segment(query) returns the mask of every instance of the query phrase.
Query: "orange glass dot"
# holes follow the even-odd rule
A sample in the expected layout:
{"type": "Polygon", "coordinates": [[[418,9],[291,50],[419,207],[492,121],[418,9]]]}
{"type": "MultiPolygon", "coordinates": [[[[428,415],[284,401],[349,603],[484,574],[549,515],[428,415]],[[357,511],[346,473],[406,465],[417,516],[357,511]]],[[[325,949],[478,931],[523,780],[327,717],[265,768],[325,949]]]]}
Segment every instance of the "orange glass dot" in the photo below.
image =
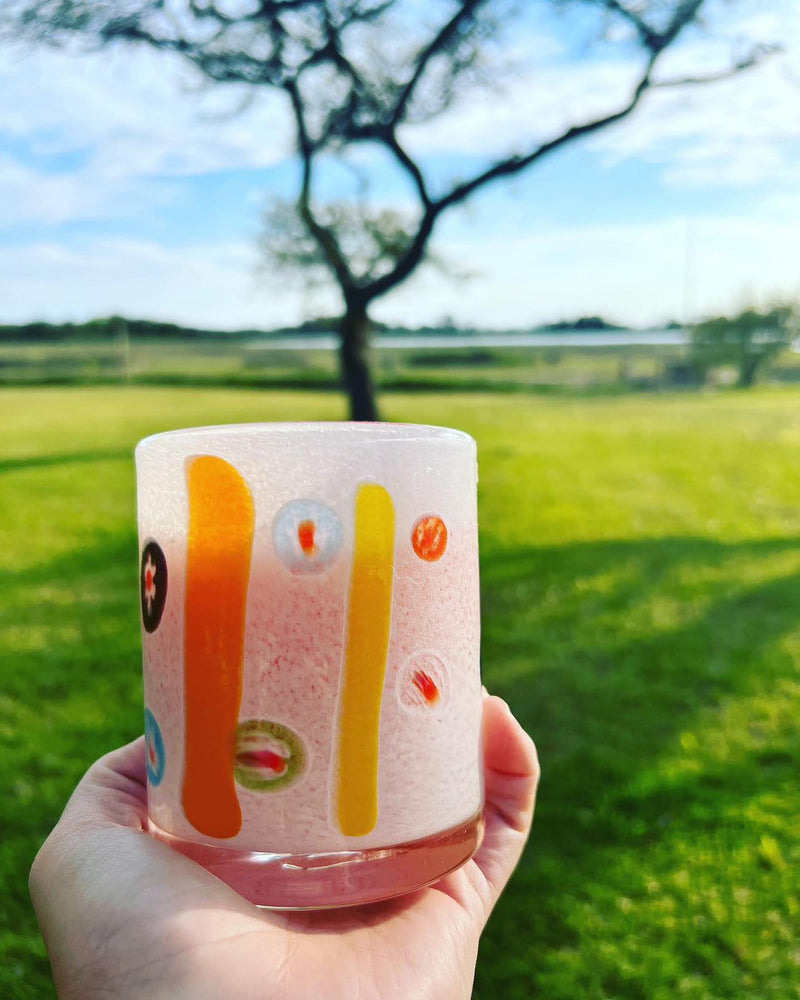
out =
{"type": "Polygon", "coordinates": [[[415,552],[421,559],[431,562],[436,561],[442,557],[446,549],[448,535],[446,525],[440,517],[433,515],[426,515],[418,520],[412,530],[412,544],[415,552]]]}
{"type": "Polygon", "coordinates": [[[316,529],[315,521],[309,520],[302,520],[298,526],[298,538],[302,551],[308,556],[313,555],[316,551],[315,537],[316,529]]]}
{"type": "Polygon", "coordinates": [[[413,676],[413,684],[423,696],[428,704],[431,705],[437,703],[440,696],[438,687],[432,678],[424,670],[417,670],[413,676]]]}

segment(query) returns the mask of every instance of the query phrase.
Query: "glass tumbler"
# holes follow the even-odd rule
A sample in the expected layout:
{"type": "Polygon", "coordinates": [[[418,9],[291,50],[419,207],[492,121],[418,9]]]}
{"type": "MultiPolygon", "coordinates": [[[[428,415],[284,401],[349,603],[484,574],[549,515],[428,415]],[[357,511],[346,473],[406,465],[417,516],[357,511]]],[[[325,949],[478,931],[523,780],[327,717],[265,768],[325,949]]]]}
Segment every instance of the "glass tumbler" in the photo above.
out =
{"type": "Polygon", "coordinates": [[[159,434],[141,441],[136,450],[149,825],[152,834],[187,855],[258,905],[280,908],[332,907],[385,899],[429,884],[470,859],[481,839],[483,808],[476,447],[469,435],[446,428],[394,424],[280,423],[196,428],[159,434]]]}

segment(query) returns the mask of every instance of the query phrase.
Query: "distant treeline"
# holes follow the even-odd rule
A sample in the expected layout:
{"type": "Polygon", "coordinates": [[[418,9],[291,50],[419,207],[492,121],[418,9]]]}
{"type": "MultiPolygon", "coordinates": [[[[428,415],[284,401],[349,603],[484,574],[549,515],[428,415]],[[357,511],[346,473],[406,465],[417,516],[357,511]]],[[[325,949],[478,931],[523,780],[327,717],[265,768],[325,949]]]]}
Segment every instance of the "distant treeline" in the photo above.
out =
{"type": "MultiPolygon", "coordinates": [[[[326,317],[308,320],[296,326],[267,331],[254,329],[228,331],[210,330],[157,321],[132,319],[113,316],[91,320],[85,323],[67,323],[57,324],[42,322],[0,325],[0,341],[55,342],[72,340],[81,341],[116,341],[125,337],[154,340],[175,339],[234,340],[302,334],[329,334],[337,328],[337,318],[326,317]]],[[[375,322],[377,332],[390,332],[396,335],[455,335],[484,334],[492,331],[462,327],[450,322],[416,327],[403,327],[375,322]]],[[[629,328],[608,322],[597,315],[528,328],[525,332],[623,331],[629,328]]]]}
{"type": "Polygon", "coordinates": [[[617,324],[609,323],[599,316],[581,317],[574,321],[562,321],[548,324],[538,327],[539,330],[549,332],[570,332],[579,331],[583,332],[625,330],[630,329],[617,324]]]}
{"type": "Polygon", "coordinates": [[[262,335],[262,331],[248,330],[228,332],[206,330],[158,321],[124,319],[120,317],[98,318],[84,323],[71,323],[55,324],[43,322],[0,326],[0,340],[7,341],[15,340],[45,342],[72,340],[113,341],[125,336],[141,339],[224,339],[252,337],[262,335]]]}

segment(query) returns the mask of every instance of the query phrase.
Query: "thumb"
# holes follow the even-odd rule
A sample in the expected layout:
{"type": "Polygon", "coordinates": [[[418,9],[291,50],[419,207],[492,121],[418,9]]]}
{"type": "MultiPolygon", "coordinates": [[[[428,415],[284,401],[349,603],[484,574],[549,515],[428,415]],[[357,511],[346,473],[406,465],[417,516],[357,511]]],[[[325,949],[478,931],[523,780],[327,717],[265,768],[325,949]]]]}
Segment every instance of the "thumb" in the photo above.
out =
{"type": "Polygon", "coordinates": [[[484,700],[484,742],[486,803],[485,808],[485,838],[474,859],[485,878],[490,892],[490,907],[493,907],[519,861],[531,828],[540,770],[536,748],[531,738],[513,716],[506,702],[495,696],[486,696],[484,700]]]}

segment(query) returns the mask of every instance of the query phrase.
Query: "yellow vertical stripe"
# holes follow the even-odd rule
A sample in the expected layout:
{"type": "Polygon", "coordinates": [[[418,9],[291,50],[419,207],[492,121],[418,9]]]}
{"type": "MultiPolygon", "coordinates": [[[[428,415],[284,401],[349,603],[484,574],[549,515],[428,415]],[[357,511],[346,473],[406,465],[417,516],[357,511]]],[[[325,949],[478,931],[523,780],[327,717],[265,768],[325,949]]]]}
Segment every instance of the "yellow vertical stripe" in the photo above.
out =
{"type": "Polygon", "coordinates": [[[237,835],[241,827],[241,811],[234,784],[236,730],[242,693],[246,606],[254,528],[254,502],[249,487],[237,470],[222,458],[201,455],[188,465],[189,523],[185,600],[184,670],[185,680],[185,766],[182,801],[187,818],[199,832],[222,839],[237,835]]]}
{"type": "Polygon", "coordinates": [[[340,719],[338,786],[337,806],[340,829],[348,836],[363,836],[370,832],[377,822],[378,787],[379,724],[390,631],[395,525],[394,507],[389,492],[377,484],[360,485],[356,498],[354,554],[350,586],[348,620],[340,719]]]}

